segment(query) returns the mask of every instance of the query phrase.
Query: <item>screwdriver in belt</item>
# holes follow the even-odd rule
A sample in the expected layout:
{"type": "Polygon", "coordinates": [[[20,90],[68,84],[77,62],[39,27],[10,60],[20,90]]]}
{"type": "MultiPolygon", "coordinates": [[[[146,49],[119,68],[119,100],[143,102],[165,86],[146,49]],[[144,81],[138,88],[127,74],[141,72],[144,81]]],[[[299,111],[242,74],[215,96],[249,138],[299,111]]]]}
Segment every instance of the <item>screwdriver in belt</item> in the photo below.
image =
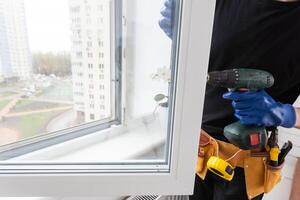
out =
{"type": "Polygon", "coordinates": [[[285,158],[291,149],[292,149],[293,145],[291,141],[287,141],[289,142],[284,143],[283,147],[281,148],[278,160],[278,165],[280,165],[284,162],[285,158]]]}
{"type": "Polygon", "coordinates": [[[269,151],[270,155],[270,159],[268,163],[270,166],[277,167],[279,163],[279,161],[278,163],[280,151],[278,143],[278,129],[276,127],[272,127],[271,130],[271,134],[268,140],[267,147],[268,147],[267,150],[269,151]]]}

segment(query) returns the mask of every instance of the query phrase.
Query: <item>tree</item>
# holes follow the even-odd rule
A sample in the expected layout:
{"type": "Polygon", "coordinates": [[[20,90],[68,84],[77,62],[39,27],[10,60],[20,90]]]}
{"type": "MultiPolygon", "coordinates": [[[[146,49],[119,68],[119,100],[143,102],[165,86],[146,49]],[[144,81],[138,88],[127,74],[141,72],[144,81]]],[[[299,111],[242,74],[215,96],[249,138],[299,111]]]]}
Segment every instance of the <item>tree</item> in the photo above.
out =
{"type": "Polygon", "coordinates": [[[42,74],[47,75],[54,74],[57,76],[61,76],[59,77],[70,75],[71,73],[71,68],[70,55],[68,52],[64,52],[54,53],[50,52],[44,53],[40,52],[36,52],[32,54],[33,69],[34,73],[42,74]]]}

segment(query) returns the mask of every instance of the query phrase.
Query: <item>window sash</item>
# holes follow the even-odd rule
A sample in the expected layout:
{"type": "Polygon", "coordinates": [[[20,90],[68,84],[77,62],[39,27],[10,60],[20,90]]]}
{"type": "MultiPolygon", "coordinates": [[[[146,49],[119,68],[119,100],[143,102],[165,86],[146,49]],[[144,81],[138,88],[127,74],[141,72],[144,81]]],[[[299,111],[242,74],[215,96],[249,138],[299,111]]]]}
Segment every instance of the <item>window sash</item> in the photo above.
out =
{"type": "Polygon", "coordinates": [[[200,126],[205,90],[205,77],[207,70],[212,29],[215,1],[206,0],[202,1],[198,1],[182,0],[183,6],[181,30],[181,34],[177,41],[180,46],[180,50],[178,60],[178,65],[176,93],[176,104],[174,112],[174,126],[171,146],[172,150],[170,157],[170,167],[168,171],[157,171],[146,173],[142,171],[110,173],[103,174],[91,172],[91,174],[75,173],[33,174],[23,174],[9,173],[0,175],[0,196],[67,196],[85,197],[98,196],[121,195],[142,195],[155,194],[168,195],[172,194],[177,195],[191,194],[193,190],[197,152],[200,126]]]}

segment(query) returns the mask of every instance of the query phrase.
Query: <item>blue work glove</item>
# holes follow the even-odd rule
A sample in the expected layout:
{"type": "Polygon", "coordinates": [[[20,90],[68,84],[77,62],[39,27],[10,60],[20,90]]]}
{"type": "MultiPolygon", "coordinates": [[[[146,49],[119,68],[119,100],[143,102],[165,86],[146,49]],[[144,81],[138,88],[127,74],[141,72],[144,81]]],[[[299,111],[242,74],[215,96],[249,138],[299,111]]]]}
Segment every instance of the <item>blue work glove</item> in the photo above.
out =
{"type": "Polygon", "coordinates": [[[235,116],[239,119],[242,124],[249,125],[256,125],[269,127],[272,126],[282,126],[288,128],[294,127],[296,120],[296,114],[295,110],[293,106],[289,104],[284,104],[277,102],[263,90],[255,91],[243,92],[229,92],[224,94],[223,98],[230,100],[232,100],[232,105],[235,111],[235,116]]]}
{"type": "Polygon", "coordinates": [[[161,28],[170,39],[172,39],[173,33],[174,16],[175,4],[175,0],[165,0],[164,6],[161,11],[161,15],[162,15],[161,19],[159,21],[159,25],[161,28]]]}

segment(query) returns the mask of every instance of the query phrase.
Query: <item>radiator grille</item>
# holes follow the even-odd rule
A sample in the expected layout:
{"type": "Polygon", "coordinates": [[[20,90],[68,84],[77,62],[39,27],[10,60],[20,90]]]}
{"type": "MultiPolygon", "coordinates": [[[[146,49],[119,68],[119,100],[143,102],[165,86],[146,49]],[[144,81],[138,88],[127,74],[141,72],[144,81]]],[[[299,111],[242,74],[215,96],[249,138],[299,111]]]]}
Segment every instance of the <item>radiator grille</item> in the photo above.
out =
{"type": "Polygon", "coordinates": [[[168,196],[167,200],[189,200],[188,196],[168,196]]]}
{"type": "Polygon", "coordinates": [[[151,196],[133,196],[126,199],[129,200],[189,200],[188,196],[166,196],[168,197],[164,196],[164,197],[156,195],[151,195],[153,196],[149,195],[151,196]]]}
{"type": "Polygon", "coordinates": [[[151,195],[147,196],[138,196],[130,197],[126,200],[156,200],[160,199],[160,196],[154,195],[151,195]]]}

